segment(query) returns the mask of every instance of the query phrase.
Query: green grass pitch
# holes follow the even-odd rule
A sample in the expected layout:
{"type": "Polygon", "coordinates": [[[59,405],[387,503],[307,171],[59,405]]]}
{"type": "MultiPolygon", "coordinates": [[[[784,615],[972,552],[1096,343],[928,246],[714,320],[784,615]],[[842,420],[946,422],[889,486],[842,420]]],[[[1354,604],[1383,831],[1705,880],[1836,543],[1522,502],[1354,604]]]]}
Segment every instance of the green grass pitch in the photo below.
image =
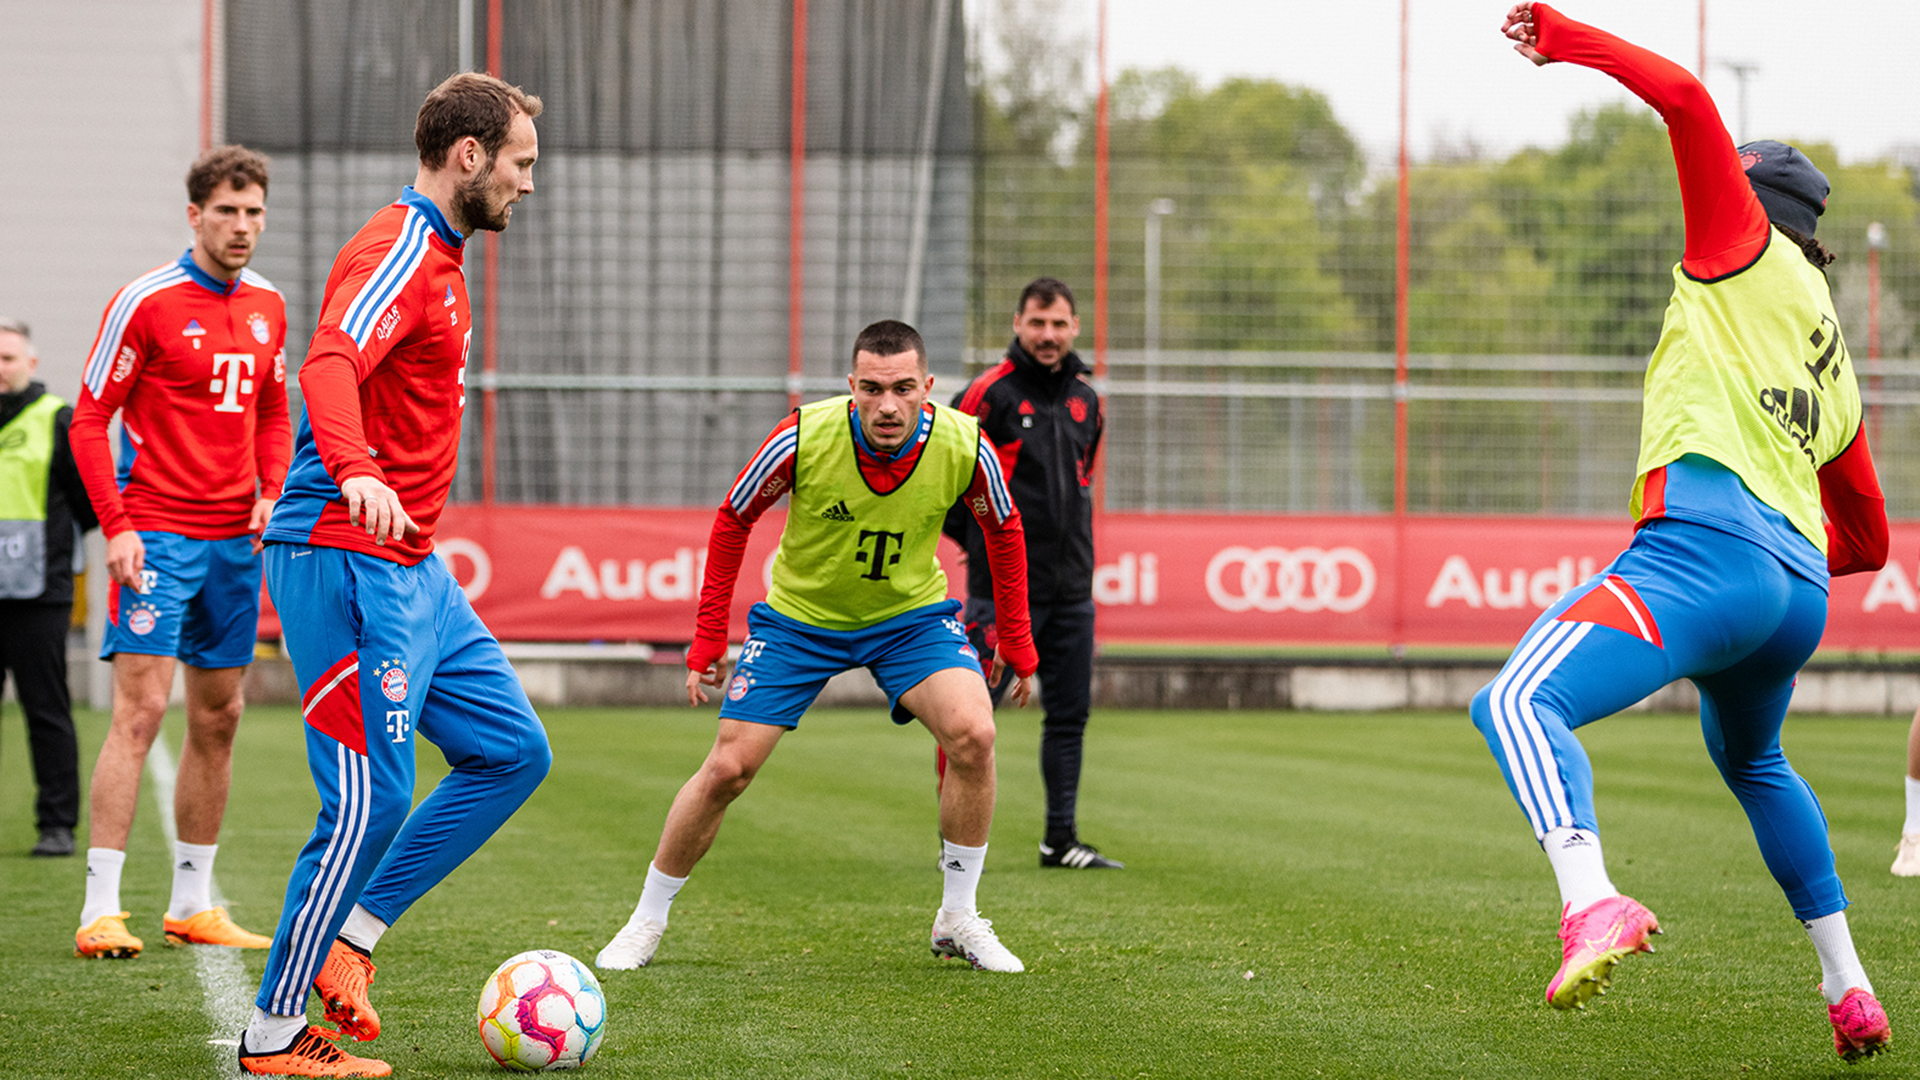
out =
{"type": "MultiPolygon", "coordinates": [[[[1891,1076],[1920,1074],[1919,884],[1886,873],[1901,822],[1902,721],[1793,718],[1787,751],[1824,799],[1863,957],[1894,1022],[1893,1053],[1852,1069],[1833,1056],[1812,950],[1763,867],[1743,816],[1712,770],[1690,717],[1621,716],[1587,728],[1610,863],[1618,884],[1657,911],[1667,930],[1656,955],[1624,963],[1609,995],[1583,1014],[1557,1014],[1542,999],[1557,960],[1557,899],[1547,867],[1465,715],[1100,712],[1092,724],[1082,802],[1082,831],[1130,866],[1107,873],[1038,870],[1037,710],[1002,712],[999,812],[980,901],[1029,972],[997,977],[929,956],[926,936],[939,897],[931,738],[870,711],[818,711],[782,744],[679,899],[654,967],[606,974],[610,1032],[589,1077],[1164,1077],[1891,1076]]],[[[481,981],[502,958],[531,947],[556,947],[588,961],[630,911],[670,799],[711,743],[711,714],[680,710],[548,710],[557,763],[548,781],[497,837],[401,920],[377,951],[382,1038],[356,1049],[391,1061],[400,1078],[498,1075],[473,1030],[481,981]]],[[[17,710],[7,708],[0,759],[0,897],[9,916],[0,944],[0,1024],[7,1076],[184,1077],[232,1075],[231,1027],[216,1018],[237,996],[204,988],[201,957],[160,944],[169,869],[150,795],[136,824],[123,895],[149,951],[131,963],[71,958],[83,861],[31,859],[31,783],[17,710]]],[[[290,865],[316,808],[293,709],[254,708],[243,725],[217,879],[240,923],[270,933],[290,865]]],[[[106,727],[100,714],[82,714],[82,757],[90,765],[106,727]]],[[[245,956],[239,1007],[249,1007],[263,957],[245,956]]],[[[421,753],[423,790],[441,767],[429,749],[421,753]]]]}

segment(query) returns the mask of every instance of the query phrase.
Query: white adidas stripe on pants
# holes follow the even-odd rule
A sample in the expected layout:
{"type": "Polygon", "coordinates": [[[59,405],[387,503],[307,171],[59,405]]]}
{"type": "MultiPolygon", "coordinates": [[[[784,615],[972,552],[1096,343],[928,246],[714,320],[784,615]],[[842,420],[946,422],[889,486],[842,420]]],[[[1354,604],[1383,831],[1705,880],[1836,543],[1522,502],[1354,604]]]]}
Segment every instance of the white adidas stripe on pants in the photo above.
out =
{"type": "Polygon", "coordinates": [[[1491,685],[1489,703],[1493,724],[1520,803],[1539,838],[1553,829],[1574,826],[1569,800],[1551,742],[1533,706],[1533,694],[1592,630],[1593,623],[1555,622],[1524,643],[1491,685]]]}

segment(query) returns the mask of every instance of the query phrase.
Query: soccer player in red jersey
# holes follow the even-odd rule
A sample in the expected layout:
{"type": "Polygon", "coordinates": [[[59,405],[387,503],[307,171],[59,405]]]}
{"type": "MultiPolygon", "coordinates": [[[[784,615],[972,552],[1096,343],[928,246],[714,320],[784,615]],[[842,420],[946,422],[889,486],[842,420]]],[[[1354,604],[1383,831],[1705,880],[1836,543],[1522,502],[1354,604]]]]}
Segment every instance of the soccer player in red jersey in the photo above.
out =
{"type": "Polygon", "coordinates": [[[112,720],[91,780],[87,885],[75,953],[88,957],[136,957],[143,943],[127,930],[118,888],[145,760],[166,709],[176,658],[185,663],[187,731],[180,758],[174,808],[178,830],[172,898],[162,926],[169,942],[265,948],[267,939],[238,928],[212,900],[211,870],[229,786],[232,742],[242,710],[242,680],[255,646],[261,573],[258,540],[279,492],[291,456],[284,365],[285,303],[269,281],[247,268],[264,224],[269,170],[264,156],[228,145],[203,154],[186,176],[194,245],[183,256],[132,281],[109,304],[89,358],[71,429],[72,450],[107,539],[108,625],[101,653],[115,669],[112,720]],[[107,429],[116,411],[122,418],[117,473],[107,429]]]}
{"type": "Polygon", "coordinates": [[[377,1038],[381,1023],[366,994],[374,973],[370,953],[390,924],[491,836],[543,780],[552,760],[544,729],[500,648],[431,546],[455,470],[472,327],[462,262],[467,235],[506,229],[515,202],[532,191],[540,100],[488,75],[453,75],[428,95],[416,119],[417,178],[343,247],[329,276],[318,326],[299,376],[306,406],[286,487],[265,533],[267,576],[301,691],[309,765],[322,803],[315,829],[297,859],[238,1062],[243,1072],[268,1075],[385,1076],[385,1062],[353,1056],[333,1045],[339,1034],[306,1023],[308,988],[320,991],[327,1019],[358,1040],[377,1038]],[[453,769],[415,809],[412,805],[416,732],[435,743],[453,769]]]}

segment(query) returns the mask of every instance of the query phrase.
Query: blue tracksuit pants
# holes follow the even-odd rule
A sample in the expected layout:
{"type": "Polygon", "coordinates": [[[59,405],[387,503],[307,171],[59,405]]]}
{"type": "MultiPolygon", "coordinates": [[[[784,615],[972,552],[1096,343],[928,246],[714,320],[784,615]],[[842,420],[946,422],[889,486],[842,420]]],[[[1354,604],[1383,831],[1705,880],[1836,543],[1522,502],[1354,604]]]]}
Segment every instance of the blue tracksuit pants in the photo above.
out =
{"type": "Polygon", "coordinates": [[[313,978],[355,902],[388,924],[480,847],[532,793],[552,763],[546,734],[502,651],[439,558],[428,558],[413,566],[333,548],[277,543],[266,548],[266,577],[302,694],[308,761],[322,803],[315,829],[296,861],[256,1004],[272,1014],[302,1015],[313,978]],[[415,735],[437,745],[453,771],[414,809],[415,735]]]}
{"type": "Polygon", "coordinates": [[[1779,736],[1797,672],[1820,641],[1828,606],[1825,588],[1794,573],[1763,547],[1725,532],[1684,521],[1661,519],[1639,530],[1629,548],[1601,573],[1560,599],[1534,623],[1493,682],[1476,694],[1470,711],[1538,838],[1559,827],[1596,828],[1591,767],[1574,729],[1628,707],[1673,680],[1689,677],[1700,690],[1702,730],[1709,754],[1748,816],[1767,865],[1802,920],[1830,914],[1846,906],[1820,804],[1783,755],[1779,736]]]}

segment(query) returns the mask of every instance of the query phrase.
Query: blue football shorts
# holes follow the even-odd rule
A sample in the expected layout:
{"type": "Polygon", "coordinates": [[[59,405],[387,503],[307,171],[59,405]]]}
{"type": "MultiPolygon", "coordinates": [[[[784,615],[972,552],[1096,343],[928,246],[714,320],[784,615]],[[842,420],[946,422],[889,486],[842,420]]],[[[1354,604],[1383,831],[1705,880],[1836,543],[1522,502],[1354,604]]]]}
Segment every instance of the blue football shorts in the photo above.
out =
{"type": "Polygon", "coordinates": [[[106,660],[119,653],[174,657],[186,663],[205,669],[242,667],[252,662],[258,631],[262,562],[252,550],[250,535],[210,541],[166,532],[141,530],[139,534],[146,547],[141,590],[135,591],[110,582],[107,623],[100,656],[106,660]]]}
{"type": "Polygon", "coordinates": [[[867,667],[887,697],[892,718],[896,724],[907,724],[915,718],[899,706],[899,697],[937,671],[960,667],[980,676],[980,660],[959,619],[961,603],[949,600],[914,609],[859,631],[836,631],[819,628],[775,611],[763,601],[750,609],[747,636],[722,698],[720,717],[793,728],[832,677],[852,668],[867,667]]]}

